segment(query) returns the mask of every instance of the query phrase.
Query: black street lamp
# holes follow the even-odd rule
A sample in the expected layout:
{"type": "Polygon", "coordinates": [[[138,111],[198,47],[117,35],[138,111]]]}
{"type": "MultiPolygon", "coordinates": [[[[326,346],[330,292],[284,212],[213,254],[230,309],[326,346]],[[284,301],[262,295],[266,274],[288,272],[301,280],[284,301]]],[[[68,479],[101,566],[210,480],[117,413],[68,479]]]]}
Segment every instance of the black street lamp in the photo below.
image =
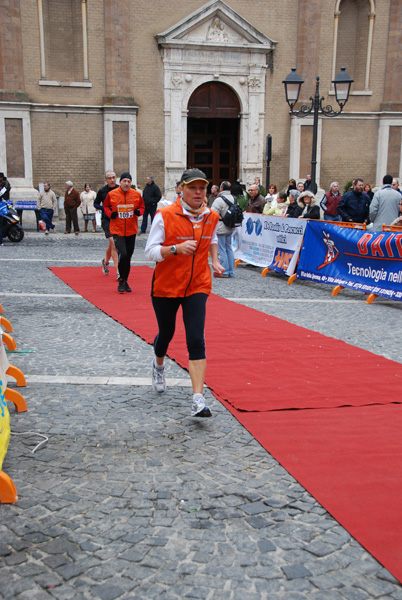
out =
{"type": "Polygon", "coordinates": [[[323,106],[324,97],[320,97],[319,90],[319,76],[316,77],[316,88],[314,98],[310,96],[311,105],[303,104],[298,111],[293,109],[299,98],[301,87],[304,82],[296,72],[296,68],[292,68],[291,72],[283,82],[285,89],[286,100],[290,108],[291,114],[297,117],[303,118],[313,113],[313,137],[311,167],[312,191],[314,192],[316,184],[317,145],[318,129],[318,116],[320,111],[322,115],[329,117],[336,117],[341,113],[348,99],[351,85],[353,81],[347,72],[344,66],[332,82],[334,85],[336,100],[340,108],[339,112],[334,110],[331,105],[323,106]]]}

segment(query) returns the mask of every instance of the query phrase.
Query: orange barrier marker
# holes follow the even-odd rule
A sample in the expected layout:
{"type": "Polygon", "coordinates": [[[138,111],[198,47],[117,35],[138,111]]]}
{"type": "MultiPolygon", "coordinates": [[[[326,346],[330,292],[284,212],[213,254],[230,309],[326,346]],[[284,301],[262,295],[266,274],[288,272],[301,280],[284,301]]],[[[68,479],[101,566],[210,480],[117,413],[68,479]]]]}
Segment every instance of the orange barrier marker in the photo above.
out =
{"type": "Polygon", "coordinates": [[[27,412],[27,407],[26,402],[23,396],[18,392],[7,387],[4,392],[4,396],[6,400],[14,403],[16,412],[27,412]]]}
{"type": "Polygon", "coordinates": [[[12,332],[13,330],[11,323],[4,317],[0,317],[0,323],[4,328],[6,332],[12,332]]]}
{"type": "Polygon", "coordinates": [[[7,474],[0,470],[0,503],[4,504],[5,503],[16,503],[18,499],[17,491],[15,486],[11,478],[7,474]]]}
{"type": "Polygon", "coordinates": [[[265,277],[267,274],[267,273],[271,271],[271,268],[270,270],[267,266],[267,268],[264,268],[261,273],[261,277],[265,277]]]}
{"type": "Polygon", "coordinates": [[[25,387],[26,385],[26,380],[24,375],[22,371],[18,368],[14,366],[10,365],[6,372],[6,374],[16,379],[17,385],[19,387],[25,387]]]}
{"type": "Polygon", "coordinates": [[[332,296],[337,296],[340,291],[344,289],[344,287],[339,285],[334,287],[331,293],[332,296]]]}
{"type": "Polygon", "coordinates": [[[4,310],[3,312],[2,306],[0,303],[0,314],[3,314],[4,310]]]}
{"type": "Polygon", "coordinates": [[[294,274],[289,277],[287,283],[288,285],[292,285],[294,281],[295,281],[297,277],[297,273],[295,272],[294,274]]]}
{"type": "Polygon", "coordinates": [[[3,342],[7,347],[8,350],[16,350],[17,348],[17,346],[13,338],[7,333],[3,332],[2,334],[3,342]]]}
{"type": "Polygon", "coordinates": [[[240,259],[236,259],[234,263],[234,267],[236,268],[238,264],[239,264],[243,261],[240,259]]]}
{"type": "Polygon", "coordinates": [[[371,304],[372,304],[374,300],[379,296],[375,294],[369,294],[367,298],[366,303],[371,304]]]}

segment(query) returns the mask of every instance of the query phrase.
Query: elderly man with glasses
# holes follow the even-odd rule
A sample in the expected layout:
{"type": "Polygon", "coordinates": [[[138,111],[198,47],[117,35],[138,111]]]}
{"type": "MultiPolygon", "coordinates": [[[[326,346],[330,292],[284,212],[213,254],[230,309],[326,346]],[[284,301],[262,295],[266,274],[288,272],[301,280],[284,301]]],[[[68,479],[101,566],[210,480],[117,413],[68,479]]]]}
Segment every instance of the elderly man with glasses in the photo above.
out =
{"type": "Polygon", "coordinates": [[[264,207],[266,203],[266,199],[259,192],[259,187],[255,184],[250,185],[248,190],[250,197],[247,204],[246,212],[257,213],[262,214],[264,207]]]}

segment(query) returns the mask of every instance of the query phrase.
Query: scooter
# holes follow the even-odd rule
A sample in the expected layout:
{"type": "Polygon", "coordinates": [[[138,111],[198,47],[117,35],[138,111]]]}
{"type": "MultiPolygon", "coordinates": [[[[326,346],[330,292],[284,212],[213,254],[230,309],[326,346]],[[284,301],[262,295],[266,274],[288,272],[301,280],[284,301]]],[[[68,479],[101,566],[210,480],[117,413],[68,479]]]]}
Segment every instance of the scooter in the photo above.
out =
{"type": "Polygon", "coordinates": [[[0,215],[1,219],[2,234],[3,238],[8,237],[11,242],[20,242],[24,237],[24,231],[20,223],[20,218],[17,213],[12,204],[8,201],[4,200],[0,200],[0,215]]]}

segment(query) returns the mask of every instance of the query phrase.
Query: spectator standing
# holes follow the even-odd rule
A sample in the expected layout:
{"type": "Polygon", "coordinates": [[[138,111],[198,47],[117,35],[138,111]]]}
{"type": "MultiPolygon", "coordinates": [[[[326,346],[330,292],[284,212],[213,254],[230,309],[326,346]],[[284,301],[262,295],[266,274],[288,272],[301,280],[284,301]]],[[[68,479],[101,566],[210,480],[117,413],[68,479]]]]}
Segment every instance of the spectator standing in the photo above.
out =
{"type": "Polygon", "coordinates": [[[376,192],[370,205],[369,213],[370,219],[373,223],[373,231],[382,231],[382,224],[390,225],[398,216],[399,212],[399,204],[401,200],[401,194],[396,190],[392,188],[392,175],[385,175],[383,178],[383,185],[381,189],[376,192]]]}
{"type": "Polygon", "coordinates": [[[262,214],[266,201],[264,197],[259,193],[259,189],[256,184],[252,184],[249,188],[249,193],[250,197],[247,204],[246,212],[257,213],[262,214]]]}
{"type": "Polygon", "coordinates": [[[287,209],[290,203],[287,197],[285,192],[279,192],[276,201],[275,205],[271,206],[268,203],[264,205],[263,214],[267,215],[278,216],[284,217],[286,215],[287,209]]]}
{"type": "Polygon", "coordinates": [[[57,199],[55,193],[51,189],[51,185],[48,181],[44,183],[44,188],[39,194],[37,200],[37,210],[39,211],[40,219],[44,222],[46,227],[45,234],[48,235],[50,231],[55,232],[55,226],[52,222],[53,216],[56,209],[57,203],[57,199]]]}
{"type": "Polygon", "coordinates": [[[390,224],[393,226],[402,226],[402,200],[401,198],[399,205],[399,216],[390,224]]]}
{"type": "MultiPolygon", "coordinates": [[[[288,187],[286,191],[286,193],[287,197],[288,197],[291,190],[293,189],[297,189],[296,182],[296,180],[292,178],[292,179],[289,180],[288,187]]],[[[304,191],[304,187],[303,190],[301,191],[304,191]]]]}
{"type": "Polygon", "coordinates": [[[10,199],[10,194],[11,186],[7,178],[3,172],[0,172],[0,199],[5,201],[10,199]]]}
{"type": "Polygon", "coordinates": [[[222,278],[234,277],[234,257],[232,245],[232,237],[235,227],[228,227],[221,221],[230,207],[224,199],[225,198],[233,204],[237,201],[230,192],[231,186],[230,182],[225,181],[220,184],[220,191],[211,208],[217,212],[220,218],[217,229],[219,262],[224,268],[224,272],[221,274],[217,272],[214,272],[214,277],[224,277],[222,278]]]}
{"type": "Polygon", "coordinates": [[[163,208],[156,214],[147,243],[145,251],[146,259],[156,262],[152,285],[152,302],[158,324],[158,331],[154,343],[155,357],[152,366],[152,385],[156,392],[162,393],[166,391],[166,385],[164,359],[175,332],[177,310],[181,305],[189,358],[189,370],[193,391],[191,415],[195,417],[211,417],[211,412],[203,396],[203,388],[206,371],[206,360],[204,330],[207,300],[211,290],[211,272],[208,260],[208,252],[211,252],[213,272],[223,273],[224,269],[218,260],[217,237],[216,233],[219,217],[217,213],[206,206],[206,192],[208,181],[205,174],[196,168],[184,171],[181,178],[183,195],[170,206],[163,208]]]}
{"type": "Polygon", "coordinates": [[[134,251],[136,235],[138,232],[138,217],[142,215],[145,209],[143,200],[141,195],[138,191],[131,188],[132,180],[132,175],[128,172],[124,172],[120,178],[120,183],[119,187],[109,192],[103,204],[104,209],[107,215],[110,219],[110,231],[113,236],[119,259],[118,267],[119,275],[118,293],[131,292],[128,282],[131,258],[134,251]]]}
{"type": "Polygon", "coordinates": [[[119,279],[118,266],[118,257],[113,238],[110,232],[110,219],[106,214],[103,207],[103,204],[109,192],[117,188],[116,179],[116,175],[114,171],[105,171],[105,185],[98,190],[94,204],[95,209],[102,211],[101,226],[105,234],[106,239],[108,239],[108,246],[106,250],[105,258],[102,259],[102,270],[105,275],[109,275],[109,263],[111,257],[117,272],[117,279],[119,279]]]}
{"type": "Polygon", "coordinates": [[[344,222],[369,223],[369,213],[370,199],[368,195],[363,191],[364,187],[363,179],[357,178],[352,181],[352,189],[343,195],[338,206],[338,212],[344,222]]]}
{"type": "Polygon", "coordinates": [[[316,201],[314,194],[310,191],[306,190],[299,196],[298,203],[301,210],[300,218],[314,219],[319,220],[320,218],[320,210],[319,206],[316,201]]]}
{"type": "Polygon", "coordinates": [[[277,199],[278,191],[276,184],[270,184],[267,195],[265,197],[266,202],[267,202],[271,207],[273,202],[275,204],[277,199]]]}
{"type": "Polygon", "coordinates": [[[304,188],[304,183],[301,181],[300,180],[297,184],[296,188],[299,192],[299,196],[302,192],[303,194],[304,188]]]}
{"type": "Polygon", "coordinates": [[[259,177],[255,177],[254,183],[258,186],[259,192],[261,195],[264,190],[263,186],[261,185],[261,181],[259,177]]]}
{"type": "MultiPolygon", "coordinates": [[[[10,194],[11,186],[7,179],[7,178],[3,172],[1,172],[0,175],[0,200],[8,201],[10,198],[10,194]]],[[[0,246],[3,243],[2,230],[3,217],[1,215],[0,217],[0,246]]]]}
{"type": "Polygon", "coordinates": [[[399,182],[398,178],[393,178],[392,184],[391,184],[393,189],[397,191],[402,195],[402,191],[401,191],[399,186],[399,182]]]}
{"type": "Polygon", "coordinates": [[[230,191],[233,196],[244,196],[245,185],[244,184],[241,179],[242,178],[238,178],[232,185],[230,191]]]}
{"type": "Polygon", "coordinates": [[[214,184],[211,188],[211,193],[208,197],[208,201],[207,203],[208,207],[211,207],[217,197],[217,196],[219,192],[219,186],[214,184]]]}
{"type": "Polygon", "coordinates": [[[79,228],[77,211],[79,206],[81,202],[79,192],[75,189],[74,189],[72,181],[68,180],[65,185],[66,187],[66,192],[64,200],[64,207],[66,218],[66,227],[65,234],[71,233],[71,224],[73,224],[75,235],[79,235],[79,228]]]}
{"type": "Polygon", "coordinates": [[[143,191],[143,198],[145,209],[142,220],[141,228],[139,234],[145,234],[147,229],[148,221],[148,214],[151,219],[151,225],[154,218],[155,214],[157,210],[157,206],[162,196],[161,192],[158,186],[154,183],[154,178],[150,175],[146,177],[146,184],[143,191]]]}
{"type": "Polygon", "coordinates": [[[96,201],[96,195],[95,191],[91,190],[91,186],[86,182],[84,186],[84,191],[80,193],[81,206],[81,210],[84,220],[84,232],[88,232],[88,227],[89,221],[92,221],[93,227],[92,232],[96,233],[96,210],[94,204],[95,199],[96,201]]]}
{"type": "Polygon", "coordinates": [[[371,202],[374,196],[374,191],[373,193],[371,184],[367,183],[364,186],[364,191],[369,197],[371,202]]]}
{"type": "Polygon", "coordinates": [[[304,191],[309,191],[316,195],[317,192],[317,185],[315,182],[314,186],[314,190],[310,172],[306,175],[306,179],[303,185],[304,185],[304,191]]]}
{"type": "Polygon", "coordinates": [[[298,199],[301,193],[297,190],[291,190],[289,194],[289,203],[285,216],[288,217],[293,218],[297,218],[301,215],[302,211],[302,209],[298,204],[298,199]]]}
{"type": "Polygon", "coordinates": [[[341,199],[341,195],[339,191],[339,182],[334,182],[330,184],[329,191],[325,193],[321,201],[320,206],[323,211],[324,215],[324,220],[331,221],[341,221],[341,217],[338,213],[338,207],[341,199]]]}

